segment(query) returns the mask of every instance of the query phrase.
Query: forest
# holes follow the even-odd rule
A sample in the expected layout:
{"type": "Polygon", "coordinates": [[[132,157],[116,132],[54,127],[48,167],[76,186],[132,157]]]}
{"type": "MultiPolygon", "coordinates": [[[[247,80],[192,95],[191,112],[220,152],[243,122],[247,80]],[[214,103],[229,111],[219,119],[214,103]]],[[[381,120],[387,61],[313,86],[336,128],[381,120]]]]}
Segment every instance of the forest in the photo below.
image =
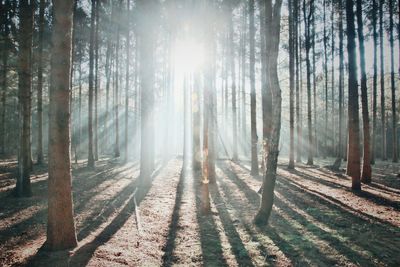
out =
{"type": "Polygon", "coordinates": [[[400,57],[400,1],[394,0],[0,0],[0,266],[400,266],[400,165],[399,161],[400,57]]]}

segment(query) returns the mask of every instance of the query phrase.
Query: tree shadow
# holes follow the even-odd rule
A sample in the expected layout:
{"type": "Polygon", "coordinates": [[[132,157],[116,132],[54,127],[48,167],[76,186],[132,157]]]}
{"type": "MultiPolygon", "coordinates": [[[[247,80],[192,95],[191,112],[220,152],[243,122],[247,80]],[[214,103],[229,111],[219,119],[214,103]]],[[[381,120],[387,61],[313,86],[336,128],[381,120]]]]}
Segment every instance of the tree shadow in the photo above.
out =
{"type": "Polygon", "coordinates": [[[217,186],[212,184],[210,187],[210,194],[218,212],[218,214],[224,228],[225,233],[231,246],[232,253],[233,253],[239,266],[254,266],[248,252],[243,243],[241,238],[236,229],[235,222],[231,218],[229,213],[225,202],[221,196],[217,186]]]}
{"type": "Polygon", "coordinates": [[[313,182],[322,184],[330,188],[342,189],[346,191],[351,192],[356,195],[360,197],[364,198],[378,205],[382,205],[389,206],[396,210],[400,210],[400,203],[396,201],[393,201],[384,197],[365,191],[353,191],[348,187],[344,185],[329,181],[322,179],[316,178],[310,175],[303,172],[301,172],[297,170],[289,170],[290,173],[297,175],[303,179],[305,179],[309,180],[313,182]]]}
{"type": "MultiPolygon", "coordinates": [[[[107,220],[107,216],[111,216],[115,211],[114,207],[122,207],[118,212],[118,213],[106,227],[90,242],[80,247],[71,255],[68,253],[56,253],[56,260],[51,263],[57,266],[86,266],[92,257],[97,248],[110,240],[121,228],[132,215],[145,197],[152,186],[152,182],[158,175],[165,166],[163,163],[150,177],[150,181],[145,185],[138,179],[131,181],[112,201],[110,206],[90,224],[79,232],[78,239],[86,237],[93,231],[97,229],[101,224],[107,220]]],[[[26,266],[43,266],[45,262],[55,254],[51,252],[44,251],[42,246],[38,253],[29,259],[26,266]]]]}
{"type": "Polygon", "coordinates": [[[201,207],[201,198],[202,194],[201,189],[201,185],[199,182],[201,177],[201,173],[194,173],[193,176],[194,181],[193,183],[194,191],[196,195],[196,213],[197,221],[199,225],[199,230],[201,246],[202,254],[203,265],[206,266],[228,266],[228,265],[224,256],[221,242],[217,228],[218,229],[212,214],[202,214],[201,207]]]}
{"type": "Polygon", "coordinates": [[[174,206],[170,224],[169,227],[166,244],[163,248],[164,254],[162,258],[163,262],[162,266],[167,267],[165,266],[170,266],[173,264],[174,260],[173,256],[173,252],[176,246],[175,241],[178,229],[179,220],[180,216],[180,210],[182,202],[183,188],[184,190],[185,172],[184,167],[182,167],[178,184],[176,189],[176,193],[174,206]]]}
{"type": "MultiPolygon", "coordinates": [[[[279,197],[275,196],[275,208],[270,220],[270,225],[266,228],[255,231],[249,226],[245,226],[249,234],[257,236],[260,232],[269,237],[294,264],[304,265],[315,264],[329,265],[338,264],[338,259],[324,256],[324,252],[319,250],[318,242],[323,241],[354,263],[364,265],[370,265],[373,257],[386,264],[395,266],[399,263],[396,259],[396,252],[392,250],[400,240],[399,230],[395,227],[383,224],[374,218],[368,218],[360,214],[355,214],[347,208],[338,203],[333,203],[321,196],[310,193],[299,184],[295,185],[290,178],[279,177],[277,184],[276,191],[294,204],[298,209],[303,211],[316,221],[322,223],[328,230],[323,229],[287,205],[279,197]],[[310,241],[303,235],[303,231],[307,231],[314,239],[310,241]],[[332,230],[339,232],[340,236],[333,234],[332,230]],[[386,238],[391,236],[398,236],[392,240],[386,238]],[[362,251],[358,251],[353,244],[359,247],[362,251]],[[284,213],[289,219],[283,218],[284,213]],[[298,229],[303,229],[300,233],[298,229]]],[[[253,213],[257,208],[260,197],[246,183],[229,169],[222,169],[231,182],[245,195],[252,208],[253,213]]],[[[239,215],[243,216],[246,221],[246,208],[243,202],[239,202],[233,197],[234,193],[226,181],[220,179],[220,186],[224,191],[229,203],[233,205],[239,215]]]]}

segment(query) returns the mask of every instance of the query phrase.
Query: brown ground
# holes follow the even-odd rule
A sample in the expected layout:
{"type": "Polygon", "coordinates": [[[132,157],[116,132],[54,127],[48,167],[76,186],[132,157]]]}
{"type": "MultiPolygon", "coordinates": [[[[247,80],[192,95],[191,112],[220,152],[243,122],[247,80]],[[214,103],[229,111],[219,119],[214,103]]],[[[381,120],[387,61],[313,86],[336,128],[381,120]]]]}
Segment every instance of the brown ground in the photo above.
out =
{"type": "Polygon", "coordinates": [[[75,250],[51,253],[39,250],[45,240],[46,228],[46,170],[36,166],[32,177],[34,198],[17,199],[11,196],[14,181],[16,164],[15,160],[0,160],[0,266],[201,266],[310,266],[400,266],[400,178],[396,177],[400,170],[400,165],[378,162],[374,169],[373,183],[356,194],[349,190],[351,180],[342,173],[335,173],[323,167],[334,160],[317,162],[322,166],[298,166],[295,171],[288,171],[283,164],[278,170],[275,204],[269,226],[262,229],[253,226],[252,221],[261,198],[257,192],[261,184],[261,178],[249,176],[249,163],[242,162],[219,161],[217,165],[217,185],[210,187],[212,214],[206,217],[198,212],[201,203],[197,177],[193,177],[189,170],[182,170],[182,161],[176,158],[165,164],[159,164],[152,178],[152,186],[148,188],[138,188],[138,163],[123,165],[115,161],[106,159],[99,162],[95,172],[85,169],[83,162],[74,167],[73,176],[75,215],[79,245],[75,250]]]}

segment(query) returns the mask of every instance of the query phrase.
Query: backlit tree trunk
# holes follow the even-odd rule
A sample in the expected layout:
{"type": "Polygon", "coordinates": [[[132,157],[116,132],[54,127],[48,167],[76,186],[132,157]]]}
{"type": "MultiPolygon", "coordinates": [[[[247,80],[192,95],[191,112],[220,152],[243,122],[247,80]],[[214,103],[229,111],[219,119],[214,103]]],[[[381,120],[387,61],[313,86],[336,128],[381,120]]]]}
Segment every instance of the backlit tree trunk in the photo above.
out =
{"type": "Polygon", "coordinates": [[[49,151],[48,210],[48,221],[46,247],[51,250],[61,250],[74,247],[77,245],[73,215],[73,209],[71,189],[70,142],[70,122],[69,99],[69,90],[71,59],[72,23],[73,0],[53,0],[54,20],[54,26],[52,38],[51,78],[50,95],[49,126],[49,151]]]}
{"type": "Polygon", "coordinates": [[[37,108],[38,132],[37,155],[37,164],[43,164],[43,43],[44,21],[44,16],[45,2],[44,0],[40,0],[39,15],[39,34],[38,53],[37,58],[38,56],[38,62],[37,95],[37,108]]]}
{"type": "MultiPolygon", "coordinates": [[[[254,13],[255,5],[254,0],[249,0],[249,27],[250,49],[250,72],[251,94],[251,175],[258,175],[259,171],[258,166],[258,156],[257,145],[258,141],[257,130],[256,105],[256,99],[255,76],[255,32],[254,17],[254,13]]],[[[241,126],[245,128],[245,125],[241,126]]]]}
{"type": "Polygon", "coordinates": [[[373,38],[373,51],[374,49],[373,56],[373,77],[372,100],[372,135],[371,158],[371,164],[375,164],[376,150],[376,137],[377,129],[376,125],[377,119],[377,53],[378,40],[377,27],[377,7],[376,0],[373,0],[372,15],[373,38]]]}
{"type": "Polygon", "coordinates": [[[268,153],[266,161],[266,171],[263,178],[263,190],[260,208],[255,218],[255,223],[259,225],[267,224],[271,213],[274,199],[274,190],[275,186],[277,165],[279,152],[279,145],[281,122],[281,92],[280,88],[277,68],[278,64],[278,59],[280,36],[280,26],[281,10],[282,0],[276,0],[274,4],[272,4],[272,0],[267,0],[265,4],[265,12],[266,30],[265,34],[266,44],[266,50],[270,56],[267,59],[267,74],[266,76],[268,83],[267,85],[271,88],[273,117],[272,118],[272,128],[268,142],[268,153]]]}
{"type": "Polygon", "coordinates": [[[352,0],[346,0],[346,11],[347,33],[347,46],[349,70],[348,81],[348,90],[349,94],[348,103],[348,146],[347,169],[347,175],[352,176],[352,190],[361,190],[360,173],[360,153],[359,118],[358,88],[357,79],[357,72],[356,51],[355,38],[354,15],[353,9],[354,5],[352,0]]]}
{"type": "Polygon", "coordinates": [[[369,183],[371,180],[371,174],[370,151],[370,127],[368,107],[368,100],[367,79],[365,61],[364,35],[363,31],[362,8],[362,0],[357,0],[357,19],[358,31],[359,51],[360,59],[361,81],[361,98],[362,108],[363,130],[363,166],[361,176],[362,182],[369,183]]]}
{"type": "Polygon", "coordinates": [[[289,107],[290,133],[289,156],[289,160],[288,169],[294,169],[294,81],[294,34],[293,30],[294,22],[293,24],[294,19],[293,13],[294,15],[293,8],[293,1],[289,0],[288,6],[289,18],[289,81],[289,107]]]}
{"type": "Polygon", "coordinates": [[[385,86],[384,53],[384,43],[383,38],[384,34],[383,23],[383,7],[384,3],[382,0],[379,4],[379,25],[380,53],[380,78],[381,100],[381,156],[382,160],[386,160],[387,159],[386,148],[386,127],[385,106],[385,86]]]}
{"type": "Polygon", "coordinates": [[[393,34],[394,29],[393,14],[394,5],[393,0],[389,0],[389,16],[390,20],[389,24],[390,42],[390,51],[391,73],[391,95],[392,117],[392,158],[393,162],[397,162],[398,161],[398,157],[397,126],[396,103],[396,87],[395,83],[394,60],[394,32],[393,34]]]}
{"type": "Polygon", "coordinates": [[[20,134],[19,139],[18,166],[19,173],[18,174],[16,188],[16,195],[20,197],[27,196],[31,196],[31,185],[30,181],[31,161],[31,100],[31,62],[32,46],[33,20],[34,4],[32,1],[24,0],[20,2],[20,8],[19,17],[20,21],[19,40],[18,71],[18,86],[20,134]]]}
{"type": "Polygon", "coordinates": [[[233,16],[234,16],[233,12],[232,12],[229,24],[229,35],[230,53],[230,57],[231,79],[231,86],[232,108],[232,134],[233,138],[232,142],[233,150],[233,160],[238,160],[238,150],[237,129],[237,108],[236,93],[237,95],[236,88],[236,83],[235,52],[234,45],[235,47],[234,39],[233,16]]]}

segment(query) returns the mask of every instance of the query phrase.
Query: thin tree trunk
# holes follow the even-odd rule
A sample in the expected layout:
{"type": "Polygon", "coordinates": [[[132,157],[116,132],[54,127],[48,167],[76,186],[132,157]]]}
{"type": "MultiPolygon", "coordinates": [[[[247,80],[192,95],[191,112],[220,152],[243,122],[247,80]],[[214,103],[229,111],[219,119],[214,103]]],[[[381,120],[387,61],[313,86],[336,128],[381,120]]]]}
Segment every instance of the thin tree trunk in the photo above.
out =
{"type": "Polygon", "coordinates": [[[128,127],[129,129],[128,120],[129,94],[129,87],[130,85],[129,81],[130,73],[129,69],[130,63],[130,0],[127,0],[127,14],[126,41],[126,72],[125,81],[126,85],[125,90],[125,133],[124,148],[125,162],[129,161],[128,160],[128,127]]]}
{"type": "Polygon", "coordinates": [[[373,77],[372,100],[372,133],[371,160],[371,164],[375,164],[376,150],[376,135],[377,131],[376,127],[377,117],[377,53],[378,55],[377,48],[378,44],[377,23],[377,7],[376,0],[373,0],[372,15],[373,37],[374,56],[373,61],[373,77]]]}
{"type": "Polygon", "coordinates": [[[352,190],[361,190],[360,171],[360,147],[359,124],[359,109],[358,96],[357,73],[356,51],[354,19],[354,10],[353,12],[354,5],[352,0],[346,0],[346,11],[347,33],[347,46],[349,70],[348,81],[348,90],[349,94],[348,99],[348,146],[347,169],[347,175],[352,176],[352,190]]]}
{"type": "MultiPolygon", "coordinates": [[[[314,126],[313,124],[314,133],[313,137],[314,137],[313,143],[314,145],[313,150],[314,148],[314,155],[317,156],[319,155],[319,147],[317,131],[317,103],[316,82],[316,63],[315,42],[315,15],[313,10],[312,13],[311,19],[312,29],[312,41],[311,39],[312,45],[312,77],[313,83],[312,81],[313,87],[313,108],[314,126]]],[[[315,2],[311,2],[313,7],[315,2]]]]}
{"type": "Polygon", "coordinates": [[[88,162],[87,164],[88,168],[95,168],[95,162],[93,144],[94,146],[93,139],[93,92],[94,86],[93,82],[94,78],[94,45],[95,23],[95,12],[96,0],[91,0],[91,17],[90,32],[89,55],[89,86],[88,121],[88,162]]]}
{"type": "Polygon", "coordinates": [[[323,156],[325,159],[328,155],[327,143],[328,129],[328,67],[327,40],[326,17],[326,0],[323,0],[323,28],[324,26],[323,35],[324,56],[323,60],[324,76],[324,80],[325,102],[325,126],[323,138],[323,148],[324,146],[323,156]]]}
{"type": "Polygon", "coordinates": [[[31,60],[32,46],[33,24],[34,3],[27,0],[20,1],[20,12],[19,16],[20,22],[19,39],[20,37],[18,61],[18,89],[20,124],[20,135],[18,159],[18,163],[19,173],[17,178],[16,191],[16,195],[20,197],[32,195],[30,178],[31,164],[31,122],[31,60]]]}
{"type": "Polygon", "coordinates": [[[49,170],[48,189],[49,193],[48,208],[48,221],[46,247],[50,250],[60,250],[75,247],[77,244],[73,214],[73,206],[71,189],[72,185],[71,180],[70,151],[70,121],[69,98],[69,89],[71,60],[72,26],[72,14],[73,0],[53,0],[54,20],[54,28],[52,38],[51,80],[49,120],[49,170]]]}
{"type": "Polygon", "coordinates": [[[2,88],[1,97],[1,101],[2,105],[1,110],[0,140],[0,144],[1,148],[0,153],[5,154],[6,150],[5,148],[6,144],[6,133],[5,129],[6,119],[6,97],[8,82],[7,77],[8,71],[8,67],[9,39],[8,41],[9,33],[9,23],[8,0],[2,6],[3,15],[2,13],[3,25],[3,30],[2,35],[3,39],[2,56],[3,69],[2,70],[2,82],[1,84],[2,88]]]}
{"type": "MultiPolygon", "coordinates": [[[[335,91],[335,33],[334,29],[335,23],[334,19],[335,17],[335,10],[333,1],[332,0],[331,7],[331,127],[332,125],[331,132],[331,138],[332,144],[331,149],[333,154],[335,151],[336,146],[335,141],[335,132],[334,107],[335,103],[334,99],[335,91]]],[[[339,135],[339,141],[340,139],[340,133],[339,135]]]]}
{"type": "Polygon", "coordinates": [[[299,71],[301,62],[299,56],[299,38],[301,34],[299,36],[299,27],[301,23],[299,23],[299,14],[298,12],[299,4],[298,0],[294,0],[294,11],[293,9],[295,23],[294,30],[295,36],[293,37],[295,42],[295,50],[296,72],[296,80],[295,85],[296,83],[296,130],[297,134],[296,153],[296,162],[299,163],[301,162],[302,144],[301,122],[300,115],[300,75],[299,71]]]}
{"type": "Polygon", "coordinates": [[[249,24],[250,58],[250,72],[251,94],[251,175],[259,175],[258,162],[258,154],[257,145],[258,141],[257,130],[256,105],[256,99],[255,76],[255,32],[254,17],[254,13],[255,5],[254,0],[249,0],[249,24]]]}
{"type": "MultiPolygon", "coordinates": [[[[119,85],[120,81],[119,70],[120,66],[119,61],[120,39],[120,27],[121,29],[120,23],[117,23],[116,36],[115,58],[115,79],[114,88],[115,92],[114,97],[114,122],[115,130],[114,157],[117,158],[120,156],[119,132],[119,98],[119,85]]],[[[118,11],[121,11],[122,0],[120,0],[118,6],[118,11]]]]}
{"type": "Polygon", "coordinates": [[[396,87],[395,83],[394,60],[394,37],[393,30],[394,32],[393,13],[394,5],[393,0],[389,0],[389,16],[390,20],[389,24],[390,24],[389,28],[390,36],[390,51],[391,73],[391,92],[392,120],[392,158],[393,162],[398,162],[398,157],[397,126],[396,103],[396,93],[395,95],[396,87]]]}
{"type": "Polygon", "coordinates": [[[384,33],[383,24],[383,7],[384,3],[382,0],[379,5],[379,31],[380,37],[379,35],[380,41],[380,76],[381,98],[381,141],[381,156],[382,160],[387,160],[386,147],[386,129],[385,106],[385,89],[384,56],[384,44],[383,37],[384,33]]]}
{"type": "Polygon", "coordinates": [[[363,166],[362,170],[361,177],[362,182],[367,183],[371,182],[371,174],[370,151],[370,127],[368,105],[368,100],[367,79],[365,61],[364,33],[363,32],[362,7],[362,0],[357,0],[357,21],[358,31],[359,51],[360,59],[361,81],[361,97],[362,109],[363,131],[363,166]]]}
{"type": "Polygon", "coordinates": [[[288,6],[289,18],[289,94],[290,94],[289,98],[290,132],[289,156],[289,160],[288,169],[294,169],[294,81],[295,83],[294,76],[294,34],[293,30],[294,26],[294,19],[293,4],[292,0],[289,0],[288,6]]]}
{"type": "Polygon", "coordinates": [[[45,2],[44,0],[40,0],[39,15],[39,32],[38,57],[38,69],[37,92],[37,108],[38,130],[37,156],[37,164],[43,164],[43,42],[44,20],[44,16],[45,2]]]}
{"type": "Polygon", "coordinates": [[[95,102],[94,109],[94,155],[96,162],[99,158],[98,147],[98,105],[99,107],[98,99],[98,95],[100,84],[100,76],[98,75],[99,69],[99,63],[98,65],[99,59],[99,16],[100,2],[96,0],[95,21],[95,71],[95,75],[94,98],[95,102]]]}
{"type": "Polygon", "coordinates": [[[310,34],[310,23],[313,10],[313,0],[310,1],[309,6],[309,14],[307,11],[307,6],[305,0],[303,2],[303,11],[305,31],[305,43],[306,55],[307,89],[307,111],[308,133],[308,156],[307,165],[313,165],[313,136],[312,119],[311,98],[311,72],[310,51],[311,47],[310,34]]]}
{"type": "Polygon", "coordinates": [[[238,160],[238,150],[237,127],[237,103],[236,99],[237,95],[236,88],[236,82],[235,59],[235,51],[234,46],[235,48],[234,39],[233,17],[233,13],[232,12],[229,24],[230,31],[229,35],[230,51],[230,56],[231,78],[231,86],[232,108],[232,133],[233,139],[232,143],[233,151],[233,160],[238,160]]]}

